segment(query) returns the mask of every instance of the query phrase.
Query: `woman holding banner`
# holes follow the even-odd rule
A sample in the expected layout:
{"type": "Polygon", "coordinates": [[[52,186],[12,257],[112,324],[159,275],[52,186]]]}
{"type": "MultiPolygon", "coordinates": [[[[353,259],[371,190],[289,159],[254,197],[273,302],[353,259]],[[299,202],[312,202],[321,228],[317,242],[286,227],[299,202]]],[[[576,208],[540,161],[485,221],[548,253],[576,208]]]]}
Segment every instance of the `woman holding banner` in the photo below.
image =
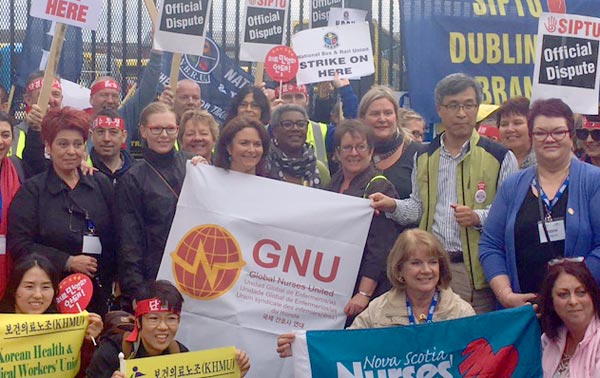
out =
{"type": "Polygon", "coordinates": [[[375,138],[375,142],[373,160],[377,169],[381,171],[391,181],[399,195],[399,199],[409,198],[412,190],[411,178],[414,154],[420,150],[421,144],[414,142],[406,128],[402,127],[399,105],[391,90],[384,86],[373,86],[361,99],[358,110],[359,118],[372,128],[375,138]]]}
{"type": "MultiPolygon", "coordinates": [[[[328,190],[338,193],[365,198],[375,192],[380,192],[397,199],[397,193],[393,186],[371,163],[374,147],[374,140],[373,131],[360,120],[342,120],[335,131],[333,139],[336,159],[340,163],[340,168],[333,176],[328,190]]],[[[390,283],[386,277],[385,269],[388,253],[398,234],[397,227],[393,221],[380,214],[373,217],[370,227],[353,296],[345,308],[345,312],[348,317],[348,326],[356,315],[363,311],[368,305],[371,299],[376,297],[390,289],[390,283]]]]}
{"type": "Polygon", "coordinates": [[[267,176],[267,156],[269,152],[269,147],[270,139],[268,133],[263,125],[257,120],[242,116],[237,116],[227,123],[221,132],[217,142],[215,158],[215,166],[228,170],[255,175],[263,176],[267,176]]]}
{"type": "MultiPolygon", "coordinates": [[[[372,301],[367,309],[358,315],[349,329],[358,329],[403,326],[441,321],[466,317],[475,315],[473,308],[450,289],[451,276],[449,256],[437,238],[428,232],[417,229],[411,229],[403,232],[396,241],[387,259],[387,276],[394,288],[372,301]]],[[[293,333],[279,335],[277,342],[277,351],[282,358],[292,356],[291,345],[295,337],[293,333]]]]}
{"type": "Polygon", "coordinates": [[[89,309],[102,315],[107,311],[107,304],[115,277],[114,269],[116,244],[112,212],[113,186],[105,175],[83,175],[80,168],[90,127],[89,115],[82,111],[66,107],[61,109],[50,109],[42,121],[41,135],[52,162],[45,171],[25,182],[10,206],[7,242],[8,250],[16,262],[32,253],[41,254],[53,263],[56,270],[65,276],[70,273],[83,273],[93,278],[94,294],[89,309]]]}
{"type": "MultiPolygon", "coordinates": [[[[12,272],[8,283],[6,295],[0,304],[0,313],[33,314],[48,314],[57,313],[56,300],[60,276],[51,262],[42,255],[32,254],[17,262],[12,272]]],[[[90,312],[88,316],[88,325],[84,343],[81,350],[81,368],[77,377],[83,377],[85,368],[91,359],[94,348],[92,341],[99,335],[103,328],[103,323],[101,318],[98,314],[90,312]]]]}
{"type": "MultiPolygon", "coordinates": [[[[95,353],[86,373],[87,378],[125,378],[125,374],[119,371],[119,353],[123,353],[126,359],[158,356],[189,351],[186,347],[175,339],[180,323],[180,315],[184,299],[175,286],[166,280],[159,280],[152,283],[148,290],[150,298],[138,300],[135,313],[136,323],[132,333],[119,333],[104,339],[95,353]]],[[[246,375],[250,367],[249,358],[244,351],[236,350],[236,361],[239,366],[242,377],[246,375]]]]}
{"type": "Polygon", "coordinates": [[[542,337],[542,345],[543,351],[542,362],[543,378],[568,377],[600,377],[600,290],[594,278],[581,257],[551,260],[548,264],[548,268],[541,293],[541,322],[544,333],[542,337]]]}

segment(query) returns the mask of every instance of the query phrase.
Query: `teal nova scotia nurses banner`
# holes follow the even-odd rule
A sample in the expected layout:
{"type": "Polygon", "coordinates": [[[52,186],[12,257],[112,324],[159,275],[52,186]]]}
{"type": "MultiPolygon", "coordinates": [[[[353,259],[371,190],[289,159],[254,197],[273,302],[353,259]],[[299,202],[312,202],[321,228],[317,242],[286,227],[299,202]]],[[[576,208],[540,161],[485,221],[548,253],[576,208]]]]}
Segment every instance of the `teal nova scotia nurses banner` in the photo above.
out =
{"type": "Polygon", "coordinates": [[[356,330],[311,331],[299,332],[293,345],[295,377],[314,378],[453,378],[461,377],[498,378],[533,378],[542,377],[541,360],[540,327],[531,306],[499,311],[477,316],[448,321],[413,326],[356,330]]]}

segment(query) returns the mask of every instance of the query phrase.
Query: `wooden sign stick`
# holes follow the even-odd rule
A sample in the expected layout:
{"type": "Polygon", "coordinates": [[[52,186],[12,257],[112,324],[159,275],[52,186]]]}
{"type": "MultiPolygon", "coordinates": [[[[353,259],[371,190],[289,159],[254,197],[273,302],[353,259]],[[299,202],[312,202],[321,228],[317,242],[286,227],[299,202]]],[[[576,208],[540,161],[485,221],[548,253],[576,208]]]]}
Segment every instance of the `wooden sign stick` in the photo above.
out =
{"type": "Polygon", "coordinates": [[[151,19],[152,23],[155,28],[158,18],[158,11],[155,4],[154,4],[153,0],[144,0],[147,10],[151,19]]]}
{"type": "Polygon", "coordinates": [[[38,105],[41,109],[43,114],[45,113],[48,107],[48,103],[53,85],[61,53],[66,31],[66,25],[62,23],[56,23],[56,26],[50,51],[48,63],[45,70],[42,87],[38,101],[38,105]]]}
{"type": "Polygon", "coordinates": [[[179,76],[179,72],[182,59],[182,54],[180,53],[173,53],[170,72],[170,82],[171,90],[175,93],[177,88],[177,84],[179,76]]]}
{"type": "Polygon", "coordinates": [[[11,106],[12,108],[12,103],[14,98],[15,90],[15,85],[12,85],[10,90],[7,103],[8,103],[7,113],[10,112],[11,106]]]}
{"type": "Polygon", "coordinates": [[[258,62],[256,66],[255,80],[254,84],[256,85],[254,86],[260,86],[263,81],[264,67],[264,62],[258,62]]]}

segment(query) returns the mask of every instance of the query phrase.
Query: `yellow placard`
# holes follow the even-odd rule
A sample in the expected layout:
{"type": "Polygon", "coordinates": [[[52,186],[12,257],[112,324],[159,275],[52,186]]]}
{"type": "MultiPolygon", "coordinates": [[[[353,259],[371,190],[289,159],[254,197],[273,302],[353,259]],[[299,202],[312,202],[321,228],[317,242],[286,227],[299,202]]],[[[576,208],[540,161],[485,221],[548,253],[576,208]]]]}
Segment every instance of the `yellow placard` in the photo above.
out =
{"type": "Polygon", "coordinates": [[[235,347],[226,347],[222,348],[190,352],[126,360],[126,377],[131,378],[139,377],[174,378],[207,378],[211,377],[228,378],[240,378],[240,370],[235,357],[235,347]]]}
{"type": "Polygon", "coordinates": [[[77,314],[70,314],[66,315],[58,314],[27,315],[21,314],[0,314],[0,378],[38,377],[51,378],[73,378],[78,373],[80,364],[80,353],[88,323],[88,312],[77,314]]]}

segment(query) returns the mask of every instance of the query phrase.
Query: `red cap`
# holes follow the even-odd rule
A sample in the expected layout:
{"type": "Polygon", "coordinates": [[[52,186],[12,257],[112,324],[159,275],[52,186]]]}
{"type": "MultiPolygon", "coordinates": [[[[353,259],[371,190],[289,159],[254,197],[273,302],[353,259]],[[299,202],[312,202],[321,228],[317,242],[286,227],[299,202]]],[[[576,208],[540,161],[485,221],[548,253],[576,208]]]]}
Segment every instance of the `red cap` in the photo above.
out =
{"type": "Polygon", "coordinates": [[[477,131],[482,136],[484,136],[494,140],[499,140],[500,136],[499,131],[497,127],[485,124],[481,124],[483,125],[480,125],[477,131]]]}
{"type": "MultiPolygon", "coordinates": [[[[175,311],[171,306],[170,308],[167,304],[163,304],[159,298],[151,298],[137,301],[136,305],[135,316],[136,319],[146,314],[153,312],[170,312],[179,315],[180,311],[175,311]]],[[[136,322],[133,330],[129,336],[127,337],[126,341],[130,342],[134,342],[138,340],[139,335],[139,331],[138,322],[136,322]]]]}
{"type": "MultiPolygon", "coordinates": [[[[281,94],[296,93],[303,93],[307,98],[308,100],[308,91],[306,86],[305,85],[301,85],[286,83],[281,86],[281,94]]],[[[275,90],[275,97],[279,97],[279,85],[275,90]]]]}
{"type": "Polygon", "coordinates": [[[94,119],[92,126],[92,130],[98,128],[116,128],[121,130],[125,130],[125,124],[122,118],[113,118],[106,116],[99,116],[94,119]]]}
{"type": "Polygon", "coordinates": [[[120,87],[118,83],[115,80],[111,79],[107,79],[98,82],[94,84],[91,88],[90,96],[92,96],[98,92],[99,91],[105,89],[112,89],[117,91],[120,92],[120,87]]]}

